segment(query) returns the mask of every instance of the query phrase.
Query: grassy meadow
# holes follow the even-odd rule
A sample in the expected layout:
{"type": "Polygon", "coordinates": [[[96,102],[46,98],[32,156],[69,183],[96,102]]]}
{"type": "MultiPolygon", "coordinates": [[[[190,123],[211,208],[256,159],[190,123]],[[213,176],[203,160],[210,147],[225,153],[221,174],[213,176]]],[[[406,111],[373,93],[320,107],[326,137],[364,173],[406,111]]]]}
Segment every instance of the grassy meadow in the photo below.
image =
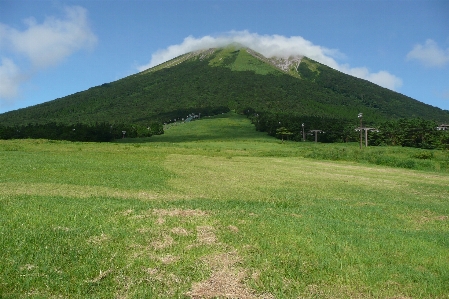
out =
{"type": "Polygon", "coordinates": [[[146,139],[125,139],[112,143],[83,143],[42,140],[16,140],[0,141],[0,298],[449,298],[449,157],[447,151],[428,151],[396,147],[358,148],[358,144],[332,144],[283,142],[256,131],[246,118],[232,113],[169,127],[164,134],[146,139]]]}

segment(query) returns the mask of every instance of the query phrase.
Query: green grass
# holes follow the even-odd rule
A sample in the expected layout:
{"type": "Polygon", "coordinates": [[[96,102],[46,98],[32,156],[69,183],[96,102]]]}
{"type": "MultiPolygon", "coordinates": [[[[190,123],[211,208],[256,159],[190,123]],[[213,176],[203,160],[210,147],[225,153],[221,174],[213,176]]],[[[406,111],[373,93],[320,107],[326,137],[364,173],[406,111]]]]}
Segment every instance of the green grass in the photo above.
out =
{"type": "Polygon", "coordinates": [[[244,117],[230,114],[194,122],[170,126],[164,135],[138,140],[125,139],[115,143],[76,143],[41,140],[22,140],[0,141],[0,298],[152,298],[227,297],[254,298],[449,298],[449,174],[443,166],[446,152],[431,151],[431,156],[415,149],[393,148],[365,148],[361,151],[356,144],[326,144],[281,142],[256,131],[244,117]],[[412,170],[398,163],[405,160],[415,161],[412,170]],[[392,167],[382,165],[384,161],[396,161],[392,167]]]}
{"type": "Polygon", "coordinates": [[[279,74],[280,70],[273,66],[267,63],[256,58],[250,54],[246,51],[240,51],[234,63],[232,64],[231,69],[234,71],[253,71],[257,74],[261,75],[272,74],[279,74]]]}

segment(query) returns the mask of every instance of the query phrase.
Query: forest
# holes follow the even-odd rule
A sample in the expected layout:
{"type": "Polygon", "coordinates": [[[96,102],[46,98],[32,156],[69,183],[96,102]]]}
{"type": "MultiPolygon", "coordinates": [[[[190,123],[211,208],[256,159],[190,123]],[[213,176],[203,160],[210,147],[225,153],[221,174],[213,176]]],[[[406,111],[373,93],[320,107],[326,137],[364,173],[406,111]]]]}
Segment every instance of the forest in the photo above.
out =
{"type": "MultiPolygon", "coordinates": [[[[286,138],[293,141],[302,141],[304,137],[308,141],[315,141],[315,131],[317,131],[317,141],[323,143],[346,142],[360,142],[360,126],[356,117],[351,121],[343,119],[321,117],[299,116],[291,116],[287,114],[281,114],[259,113],[249,108],[246,113],[247,116],[255,126],[256,130],[266,132],[270,135],[277,138],[282,139],[286,138]]],[[[399,119],[383,121],[375,123],[373,122],[364,123],[361,128],[368,128],[368,146],[399,146],[420,148],[427,149],[449,149],[449,130],[439,129],[439,123],[431,120],[426,120],[422,118],[403,118],[399,119]]],[[[363,132],[363,141],[365,137],[364,129],[363,132]]]]}
{"type": "Polygon", "coordinates": [[[155,122],[146,127],[139,125],[100,123],[91,124],[82,124],[80,123],[72,125],[51,123],[41,124],[31,124],[13,127],[0,125],[0,139],[39,139],[62,140],[88,142],[109,142],[117,139],[124,138],[150,137],[154,135],[164,134],[163,127],[160,123],[155,122]]]}

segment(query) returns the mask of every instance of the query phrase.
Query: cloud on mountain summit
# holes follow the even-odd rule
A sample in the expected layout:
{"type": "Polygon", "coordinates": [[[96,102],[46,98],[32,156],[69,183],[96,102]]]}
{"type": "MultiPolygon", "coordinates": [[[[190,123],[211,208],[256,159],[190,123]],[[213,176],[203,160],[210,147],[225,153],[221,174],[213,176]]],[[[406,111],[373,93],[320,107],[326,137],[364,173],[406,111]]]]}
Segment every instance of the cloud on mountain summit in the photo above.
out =
{"type": "Polygon", "coordinates": [[[346,64],[340,64],[335,60],[346,57],[336,49],[330,49],[322,46],[316,45],[300,36],[295,36],[287,37],[280,35],[260,35],[256,33],[251,33],[247,31],[232,31],[216,37],[208,36],[197,38],[190,36],[186,37],[181,44],[173,45],[158,51],[153,54],[149,63],[138,67],[138,71],[142,71],[155,66],[183,54],[194,51],[203,49],[221,47],[234,43],[250,48],[260,53],[266,57],[278,56],[279,57],[287,57],[297,55],[303,55],[339,71],[374,83],[392,90],[396,90],[402,86],[402,80],[389,72],[382,70],[373,74],[365,67],[359,67],[353,68],[346,64]]]}

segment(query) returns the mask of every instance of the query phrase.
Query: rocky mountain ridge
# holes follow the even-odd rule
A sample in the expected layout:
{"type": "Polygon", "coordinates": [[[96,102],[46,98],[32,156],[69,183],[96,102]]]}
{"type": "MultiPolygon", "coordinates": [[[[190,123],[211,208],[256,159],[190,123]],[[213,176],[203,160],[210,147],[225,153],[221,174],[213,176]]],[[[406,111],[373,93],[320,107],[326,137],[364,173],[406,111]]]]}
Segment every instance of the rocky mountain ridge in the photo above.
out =
{"type": "Polygon", "coordinates": [[[145,72],[153,72],[165,68],[170,68],[190,59],[198,59],[202,61],[211,57],[212,55],[217,53],[217,52],[227,48],[236,51],[244,51],[254,57],[261,61],[269,64],[281,71],[297,77],[297,71],[303,57],[303,55],[297,55],[293,56],[285,57],[278,56],[266,57],[260,53],[253,50],[249,48],[237,45],[233,45],[223,48],[211,48],[198,50],[186,53],[170,60],[162,63],[156,66],[144,71],[145,72]]]}

